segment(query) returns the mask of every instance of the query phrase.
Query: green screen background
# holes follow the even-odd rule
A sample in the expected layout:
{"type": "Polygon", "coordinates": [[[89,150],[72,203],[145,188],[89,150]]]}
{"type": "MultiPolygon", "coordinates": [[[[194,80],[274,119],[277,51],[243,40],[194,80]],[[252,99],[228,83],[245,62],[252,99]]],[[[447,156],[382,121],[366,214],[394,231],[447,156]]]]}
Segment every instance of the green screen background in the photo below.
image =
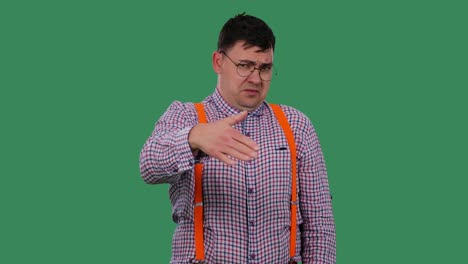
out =
{"type": "Polygon", "coordinates": [[[173,225],[166,185],[148,186],[140,179],[138,164],[139,152],[157,120],[172,101],[200,101],[214,90],[216,77],[211,67],[211,52],[216,49],[217,34],[227,19],[243,11],[260,17],[270,24],[277,37],[275,61],[279,75],[272,83],[268,101],[291,105],[306,113],[316,127],[326,159],[336,221],[338,263],[467,263],[467,139],[467,1],[341,1],[105,1],[1,1],[0,6],[0,152],[0,263],[169,263],[173,225]]]}

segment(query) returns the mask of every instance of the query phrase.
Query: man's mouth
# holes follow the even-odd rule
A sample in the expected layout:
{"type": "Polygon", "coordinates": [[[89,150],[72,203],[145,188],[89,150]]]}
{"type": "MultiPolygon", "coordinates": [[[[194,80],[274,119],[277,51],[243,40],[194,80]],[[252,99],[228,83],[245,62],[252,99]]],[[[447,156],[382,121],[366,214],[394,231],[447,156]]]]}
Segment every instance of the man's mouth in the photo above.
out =
{"type": "Polygon", "coordinates": [[[244,91],[250,94],[257,93],[259,93],[259,91],[255,89],[245,89],[244,91]]]}

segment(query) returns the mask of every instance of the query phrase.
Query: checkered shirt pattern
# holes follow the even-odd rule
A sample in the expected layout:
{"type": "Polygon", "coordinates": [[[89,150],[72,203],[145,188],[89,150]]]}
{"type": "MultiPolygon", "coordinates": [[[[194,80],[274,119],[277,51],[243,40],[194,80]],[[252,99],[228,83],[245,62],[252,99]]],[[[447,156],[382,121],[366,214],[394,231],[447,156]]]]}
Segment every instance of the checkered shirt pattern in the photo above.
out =
{"type": "MultiPolygon", "coordinates": [[[[288,143],[278,122],[269,105],[265,101],[259,108],[248,114],[247,118],[233,127],[255,141],[260,147],[257,158],[250,161],[239,161],[232,167],[206,155],[202,156],[200,160],[204,163],[203,182],[205,263],[271,263],[286,264],[290,260],[289,251],[291,180],[291,163],[288,143]]],[[[188,143],[189,130],[198,123],[198,117],[193,103],[183,103],[175,101],[158,121],[152,134],[143,147],[140,156],[140,169],[143,180],[151,184],[170,183],[169,196],[173,207],[172,218],[177,225],[173,238],[171,263],[196,263],[195,258],[193,213],[194,187],[194,167],[195,159],[188,143]]],[[[297,151],[297,167],[298,198],[296,255],[292,260],[306,264],[329,264],[336,263],[335,229],[326,170],[321,148],[313,126],[305,115],[292,107],[281,105],[293,130],[297,151]]],[[[209,123],[240,113],[227,104],[217,90],[203,101],[209,123]]]]}

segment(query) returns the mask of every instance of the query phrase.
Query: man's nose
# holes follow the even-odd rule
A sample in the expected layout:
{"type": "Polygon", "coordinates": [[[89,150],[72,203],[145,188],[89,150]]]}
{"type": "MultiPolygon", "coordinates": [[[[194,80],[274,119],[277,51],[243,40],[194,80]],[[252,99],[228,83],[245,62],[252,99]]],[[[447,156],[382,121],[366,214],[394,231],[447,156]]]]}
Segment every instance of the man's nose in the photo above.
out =
{"type": "Polygon", "coordinates": [[[248,81],[252,83],[258,84],[262,81],[260,77],[260,70],[256,68],[255,68],[253,72],[252,72],[248,78],[248,81]]]}

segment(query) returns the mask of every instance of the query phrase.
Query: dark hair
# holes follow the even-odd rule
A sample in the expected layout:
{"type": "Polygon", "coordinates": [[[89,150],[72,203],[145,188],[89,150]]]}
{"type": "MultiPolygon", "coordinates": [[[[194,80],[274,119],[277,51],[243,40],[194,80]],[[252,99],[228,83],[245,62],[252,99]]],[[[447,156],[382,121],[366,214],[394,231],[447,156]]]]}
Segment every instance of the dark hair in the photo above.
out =
{"type": "Polygon", "coordinates": [[[226,51],[233,47],[237,41],[245,41],[245,47],[259,46],[262,52],[271,48],[274,50],[275,46],[275,37],[270,27],[262,20],[256,17],[250,15],[246,15],[245,12],[234,17],[229,19],[224,25],[220,32],[218,42],[218,51],[226,51]]]}

